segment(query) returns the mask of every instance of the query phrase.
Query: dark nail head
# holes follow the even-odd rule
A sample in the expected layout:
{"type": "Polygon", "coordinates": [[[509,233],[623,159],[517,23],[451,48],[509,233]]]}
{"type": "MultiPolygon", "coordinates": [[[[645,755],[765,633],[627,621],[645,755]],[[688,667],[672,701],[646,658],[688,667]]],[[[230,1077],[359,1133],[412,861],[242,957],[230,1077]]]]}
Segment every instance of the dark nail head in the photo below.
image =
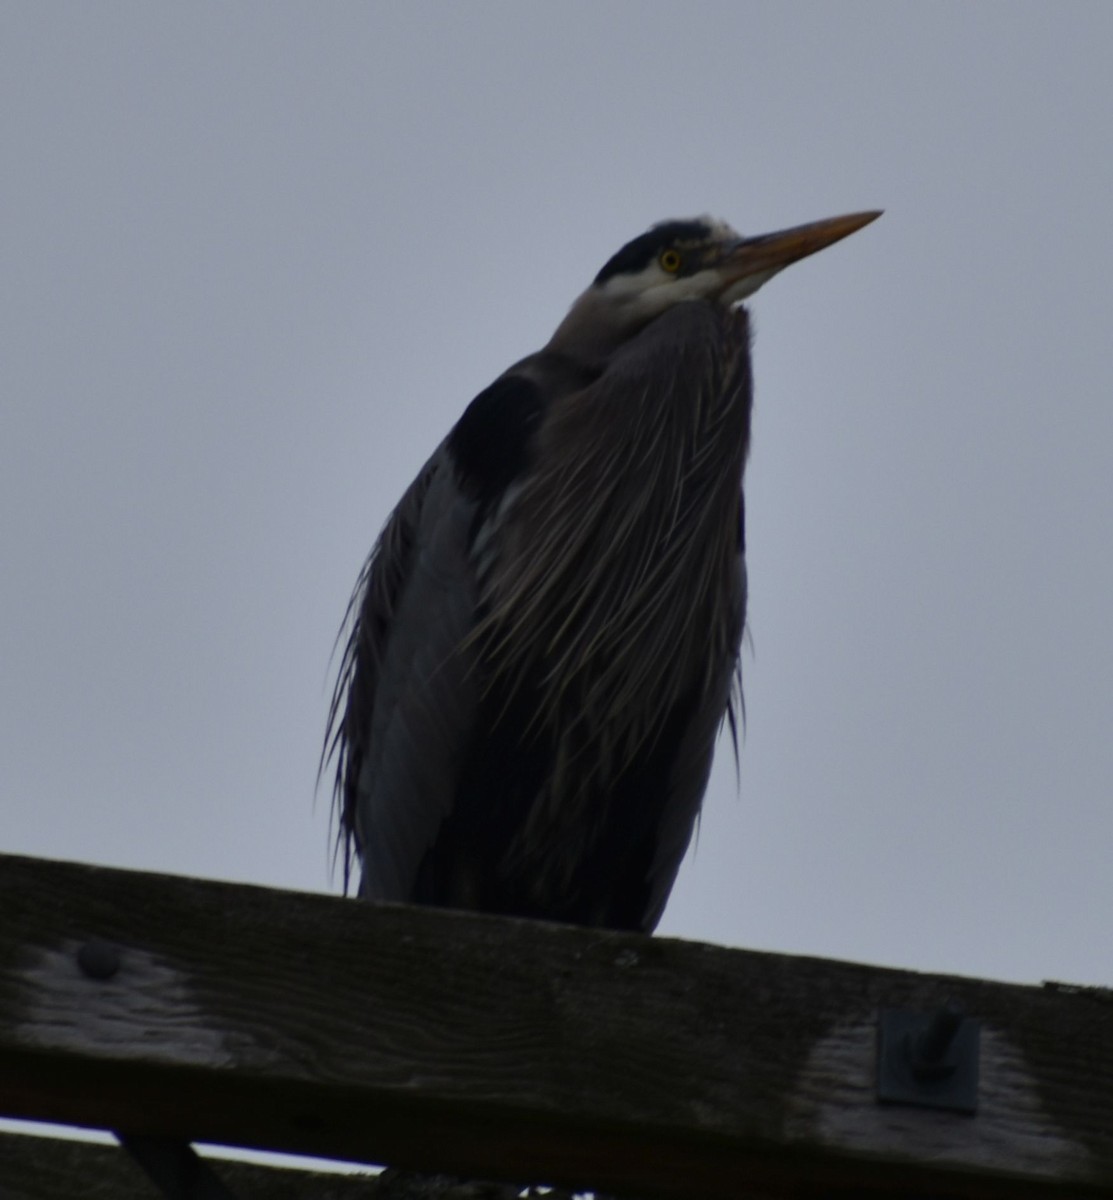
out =
{"type": "Polygon", "coordinates": [[[91,978],[104,981],[111,978],[118,972],[120,965],[120,956],[118,948],[102,939],[93,939],[80,946],[77,957],[79,966],[83,973],[91,978]]]}

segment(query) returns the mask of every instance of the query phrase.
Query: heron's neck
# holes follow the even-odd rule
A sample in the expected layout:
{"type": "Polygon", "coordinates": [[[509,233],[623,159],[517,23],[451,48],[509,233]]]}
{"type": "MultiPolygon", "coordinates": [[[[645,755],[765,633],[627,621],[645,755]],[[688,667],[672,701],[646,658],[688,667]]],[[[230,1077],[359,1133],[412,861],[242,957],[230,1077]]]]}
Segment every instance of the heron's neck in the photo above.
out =
{"type": "Polygon", "coordinates": [[[589,288],[575,302],[546,345],[545,350],[576,362],[592,372],[600,371],[619,347],[646,325],[651,318],[651,314],[633,312],[630,307],[616,305],[612,299],[602,296],[593,288],[589,288]]]}

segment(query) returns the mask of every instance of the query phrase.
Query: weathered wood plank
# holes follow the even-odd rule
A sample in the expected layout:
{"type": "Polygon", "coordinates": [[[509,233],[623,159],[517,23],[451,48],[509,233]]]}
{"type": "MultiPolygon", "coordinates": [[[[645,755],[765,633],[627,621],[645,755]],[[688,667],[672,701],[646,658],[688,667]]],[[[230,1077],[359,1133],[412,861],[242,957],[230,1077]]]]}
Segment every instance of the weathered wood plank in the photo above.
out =
{"type": "Polygon", "coordinates": [[[0,857],[0,1113],[487,1177],[574,1184],[644,1196],[830,1195],[837,1191],[963,1196],[1113,1195],[1113,1007],[1104,993],[1015,987],[541,924],[355,902],[68,864],[0,857]],[[982,1097],[977,1117],[876,1105],[873,1094],[875,1024],[881,1006],[930,1009],[950,996],[983,1020],[982,1097]],[[120,947],[120,970],[109,979],[93,979],[78,967],[78,952],[93,937],[120,947]]]}

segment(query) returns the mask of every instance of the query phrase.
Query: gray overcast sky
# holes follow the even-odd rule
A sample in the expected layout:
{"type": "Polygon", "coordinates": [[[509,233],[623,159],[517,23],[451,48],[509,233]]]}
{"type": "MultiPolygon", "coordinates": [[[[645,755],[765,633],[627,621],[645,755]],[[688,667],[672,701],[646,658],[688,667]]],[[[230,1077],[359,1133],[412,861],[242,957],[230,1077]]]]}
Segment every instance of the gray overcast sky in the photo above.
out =
{"type": "Polygon", "coordinates": [[[747,724],[739,789],[724,745],[694,856],[684,868],[661,932],[731,944],[1015,979],[1113,983],[1113,631],[1113,413],[1109,340],[1113,322],[1113,5],[625,3],[191,4],[6,3],[0,11],[0,278],[0,849],[307,889],[330,889],[327,796],[312,804],[333,639],[358,567],[394,500],[469,399],[514,359],[538,347],[609,254],[656,219],[709,211],[752,233],[871,206],[888,210],[880,222],[778,278],[755,298],[757,415],[747,495],[752,644],[745,657],[747,724]]]}

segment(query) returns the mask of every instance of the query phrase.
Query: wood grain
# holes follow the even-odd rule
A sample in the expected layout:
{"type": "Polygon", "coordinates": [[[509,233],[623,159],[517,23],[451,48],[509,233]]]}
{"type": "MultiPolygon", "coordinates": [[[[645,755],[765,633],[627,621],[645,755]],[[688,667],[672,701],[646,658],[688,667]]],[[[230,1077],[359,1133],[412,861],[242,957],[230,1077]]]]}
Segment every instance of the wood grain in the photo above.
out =
{"type": "Polygon", "coordinates": [[[581,1186],[646,1197],[818,1196],[877,1194],[916,1196],[1113,1196],[1113,1002],[1101,991],[1022,987],[449,912],[389,906],[38,860],[0,857],[0,1114],[461,1174],[581,1186]],[[876,1104],[873,1080],[877,1014],[882,1007],[933,1008],[951,997],[983,1022],[980,1107],[976,1117],[876,1104]],[[120,969],[109,979],[91,979],[77,964],[78,951],[93,938],[119,947],[120,969]]]}

